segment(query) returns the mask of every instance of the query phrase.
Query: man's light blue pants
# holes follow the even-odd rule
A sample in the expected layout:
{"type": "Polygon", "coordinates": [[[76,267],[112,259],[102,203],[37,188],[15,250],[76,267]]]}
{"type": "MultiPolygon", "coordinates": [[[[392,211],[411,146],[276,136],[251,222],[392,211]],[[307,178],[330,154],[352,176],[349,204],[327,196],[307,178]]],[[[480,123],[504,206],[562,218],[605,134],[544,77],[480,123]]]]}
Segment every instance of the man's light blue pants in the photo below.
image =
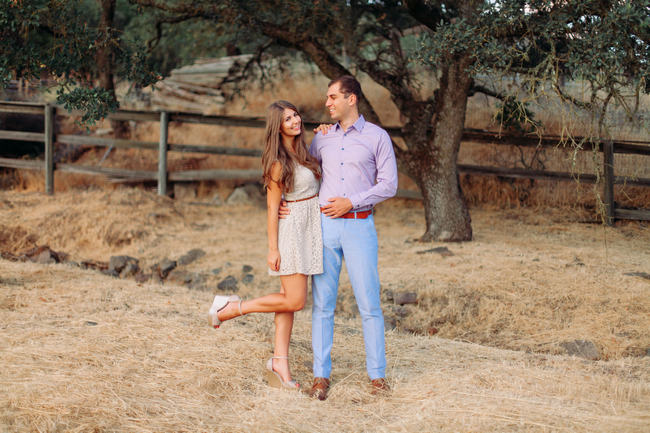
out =
{"type": "Polygon", "coordinates": [[[315,377],[329,378],[332,369],[331,352],[333,341],[334,319],[342,259],[345,258],[347,270],[361,316],[366,354],[366,368],[370,379],[384,378],[386,367],[384,331],[384,321],[380,303],[380,285],[377,264],[377,256],[378,248],[376,232],[372,215],[365,219],[334,219],[321,215],[324,255],[324,273],[313,276],[312,290],[313,294],[312,326],[313,370],[315,377]]]}

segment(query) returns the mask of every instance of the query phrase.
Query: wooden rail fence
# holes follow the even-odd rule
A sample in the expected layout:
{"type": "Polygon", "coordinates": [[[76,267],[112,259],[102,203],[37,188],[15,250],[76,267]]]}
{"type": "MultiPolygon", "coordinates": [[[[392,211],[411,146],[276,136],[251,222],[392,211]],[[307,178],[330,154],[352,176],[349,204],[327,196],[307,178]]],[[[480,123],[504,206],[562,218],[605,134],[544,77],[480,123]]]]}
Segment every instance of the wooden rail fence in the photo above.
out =
{"type": "MultiPolygon", "coordinates": [[[[241,127],[264,127],[264,119],[251,117],[208,115],[178,112],[158,112],[121,110],[108,116],[113,120],[142,121],[157,121],[160,125],[160,138],[158,142],[150,142],[79,135],[54,134],[55,116],[76,116],[80,114],[47,104],[0,101],[0,112],[43,115],[44,119],[44,133],[0,130],[0,139],[45,143],[44,161],[0,158],[0,167],[23,169],[44,170],[46,194],[53,194],[54,170],[106,176],[117,178],[116,182],[157,181],[159,195],[166,195],[168,182],[211,180],[257,180],[261,178],[261,171],[252,169],[230,169],[190,170],[169,172],[167,168],[167,155],[168,151],[256,157],[261,156],[261,150],[221,146],[176,144],[168,142],[169,122],[189,123],[241,127]],[[55,142],[67,144],[115,148],[136,148],[158,150],[158,171],[131,170],[53,162],[53,146],[55,142]]],[[[611,224],[616,219],[650,220],[650,210],[634,210],[615,208],[614,183],[650,187],[650,178],[628,178],[614,175],[614,153],[625,154],[650,155],[650,143],[630,141],[604,141],[598,145],[598,151],[604,153],[603,172],[604,198],[607,224],[611,224]]],[[[594,183],[599,180],[597,175],[469,165],[458,165],[458,170],[463,173],[515,178],[569,180],[578,179],[582,182],[594,183]]],[[[465,129],[462,140],[507,145],[554,147],[564,141],[562,137],[552,136],[505,136],[489,132],[465,129]]],[[[399,191],[402,197],[421,198],[419,193],[411,191],[399,191]]],[[[396,127],[386,127],[392,137],[401,137],[401,130],[396,127]]],[[[307,128],[317,127],[317,122],[304,122],[307,128]]]]}

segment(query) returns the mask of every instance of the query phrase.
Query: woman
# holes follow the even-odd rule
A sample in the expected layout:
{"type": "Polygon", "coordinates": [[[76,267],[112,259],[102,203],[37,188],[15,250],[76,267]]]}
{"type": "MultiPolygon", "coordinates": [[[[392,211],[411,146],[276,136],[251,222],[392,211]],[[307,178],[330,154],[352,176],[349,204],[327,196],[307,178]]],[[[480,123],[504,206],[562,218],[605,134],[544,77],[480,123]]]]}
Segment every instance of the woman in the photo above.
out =
{"type": "Polygon", "coordinates": [[[288,360],[289,344],[295,312],[303,308],[306,300],[308,275],[323,273],[322,242],[318,196],[320,174],[318,162],[307,151],[302,120],[295,106],[286,101],[277,101],[270,105],[267,119],[264,151],[262,158],[264,184],[267,191],[268,264],[269,274],[280,276],[281,287],[280,292],[243,302],[238,296],[216,296],[209,312],[209,323],[216,328],[224,321],[253,312],[275,312],[275,347],[273,356],[266,364],[269,382],[273,386],[298,389],[300,385],[292,380],[288,360]],[[278,219],[278,211],[283,196],[291,210],[289,215],[282,219],[278,219]]]}

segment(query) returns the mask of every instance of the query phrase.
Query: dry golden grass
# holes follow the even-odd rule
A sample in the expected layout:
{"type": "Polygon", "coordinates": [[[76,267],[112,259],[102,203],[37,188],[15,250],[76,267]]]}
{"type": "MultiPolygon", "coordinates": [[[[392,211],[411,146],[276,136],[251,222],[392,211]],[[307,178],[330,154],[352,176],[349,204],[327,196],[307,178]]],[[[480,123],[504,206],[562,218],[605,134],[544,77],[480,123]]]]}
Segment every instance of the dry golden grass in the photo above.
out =
{"type": "MultiPolygon", "coordinates": [[[[342,274],[334,349],[333,389],[327,402],[311,401],[303,395],[271,389],[263,383],[263,364],[272,351],[272,316],[252,315],[225,323],[217,332],[204,323],[217,281],[229,274],[240,278],[242,265],[253,265],[254,283],[240,286],[239,294],[247,298],[277,289],[277,280],[265,274],[265,211],[248,206],[212,207],[174,201],[135,189],[120,188],[113,191],[68,191],[49,197],[36,193],[0,192],[0,250],[19,250],[43,244],[71,254],[71,260],[107,260],[112,255],[127,254],[140,258],[143,269],[165,257],[176,258],[191,248],[204,248],[206,255],[186,268],[202,272],[223,268],[204,291],[117,279],[69,265],[41,265],[0,260],[0,412],[1,431],[96,432],[308,431],[575,432],[645,432],[650,419],[650,358],[639,352],[650,347],[648,280],[623,274],[650,270],[649,233],[645,224],[627,223],[612,229],[572,222],[582,216],[548,211],[511,210],[504,214],[478,208],[472,209],[475,242],[446,245],[455,255],[417,254],[432,245],[408,242],[421,233],[423,225],[420,204],[393,200],[380,206],[376,218],[380,244],[380,272],[384,291],[417,291],[419,301],[397,330],[387,332],[388,372],[394,391],[386,398],[372,398],[367,391],[360,320],[353,309],[352,292],[346,273],[342,274]],[[589,361],[560,355],[559,342],[584,338],[596,343],[605,360],[589,361]],[[437,336],[417,336],[402,329],[436,325],[437,336]]],[[[306,385],[311,380],[310,308],[298,313],[290,357],[295,377],[306,385]]],[[[395,306],[384,300],[384,312],[390,317],[395,306]]]]}

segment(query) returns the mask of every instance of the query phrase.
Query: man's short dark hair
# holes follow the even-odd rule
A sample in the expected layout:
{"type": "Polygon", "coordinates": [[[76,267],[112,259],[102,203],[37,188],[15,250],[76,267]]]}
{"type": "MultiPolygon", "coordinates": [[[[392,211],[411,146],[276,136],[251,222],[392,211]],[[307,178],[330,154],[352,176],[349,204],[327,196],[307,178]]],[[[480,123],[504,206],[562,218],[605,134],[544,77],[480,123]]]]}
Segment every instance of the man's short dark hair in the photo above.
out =
{"type": "Polygon", "coordinates": [[[333,80],[328,84],[328,88],[337,83],[340,85],[340,91],[344,94],[346,98],[351,94],[355,94],[357,101],[361,98],[361,87],[360,83],[356,79],[356,78],[350,75],[343,75],[333,80]]]}

